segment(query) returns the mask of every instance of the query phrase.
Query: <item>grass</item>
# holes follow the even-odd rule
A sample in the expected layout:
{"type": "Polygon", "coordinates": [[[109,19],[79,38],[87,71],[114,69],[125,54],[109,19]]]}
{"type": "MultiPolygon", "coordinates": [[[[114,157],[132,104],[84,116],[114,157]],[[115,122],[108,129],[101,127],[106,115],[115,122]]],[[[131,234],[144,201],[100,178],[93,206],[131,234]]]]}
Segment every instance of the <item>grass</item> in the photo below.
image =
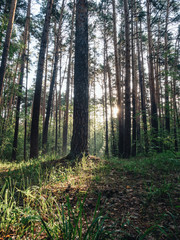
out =
{"type": "Polygon", "coordinates": [[[179,239],[180,235],[180,230],[179,226],[180,218],[179,194],[180,186],[180,155],[169,152],[144,158],[133,158],[128,160],[113,158],[106,160],[88,160],[84,157],[81,162],[76,162],[75,164],[59,163],[53,166],[54,157],[40,158],[32,161],[16,163],[0,163],[0,170],[1,174],[0,181],[0,239],[13,239],[14,236],[18,239],[93,239],[173,239],[179,239]]]}

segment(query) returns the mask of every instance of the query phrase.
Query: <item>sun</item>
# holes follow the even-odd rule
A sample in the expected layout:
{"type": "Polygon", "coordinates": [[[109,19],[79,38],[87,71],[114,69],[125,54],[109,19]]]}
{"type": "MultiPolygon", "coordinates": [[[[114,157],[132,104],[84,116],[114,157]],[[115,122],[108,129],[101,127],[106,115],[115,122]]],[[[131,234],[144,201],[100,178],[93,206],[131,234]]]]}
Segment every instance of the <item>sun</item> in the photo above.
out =
{"type": "Polygon", "coordinates": [[[113,106],[113,116],[116,117],[117,117],[118,111],[119,113],[119,109],[116,105],[114,108],[113,106]]]}

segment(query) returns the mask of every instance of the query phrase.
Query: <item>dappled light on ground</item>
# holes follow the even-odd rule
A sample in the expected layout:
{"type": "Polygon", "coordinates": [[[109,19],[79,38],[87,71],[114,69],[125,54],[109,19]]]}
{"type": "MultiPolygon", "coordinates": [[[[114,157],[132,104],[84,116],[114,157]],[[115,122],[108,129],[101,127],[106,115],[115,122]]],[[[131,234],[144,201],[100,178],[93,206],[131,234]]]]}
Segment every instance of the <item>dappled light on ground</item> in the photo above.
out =
{"type": "Polygon", "coordinates": [[[85,236],[95,236],[98,231],[99,238],[86,238],[90,239],[179,239],[180,234],[179,219],[179,192],[180,188],[179,181],[180,158],[176,156],[163,154],[150,158],[139,158],[128,160],[111,159],[107,160],[88,160],[84,157],[81,162],[77,162],[72,168],[71,165],[64,167],[61,163],[47,169],[42,169],[40,164],[34,168],[29,166],[18,171],[18,169],[6,172],[8,174],[1,177],[1,183],[6,182],[6,186],[2,188],[1,211],[2,212],[0,233],[3,238],[10,236],[13,240],[17,236],[23,239],[61,239],[73,239],[73,235],[80,239],[86,239],[85,236]],[[16,181],[23,176],[30,179],[30,174],[36,169],[36,184],[23,180],[26,187],[16,181]],[[7,198],[7,188],[10,193],[7,198]],[[12,199],[17,202],[12,204],[12,199]]]}

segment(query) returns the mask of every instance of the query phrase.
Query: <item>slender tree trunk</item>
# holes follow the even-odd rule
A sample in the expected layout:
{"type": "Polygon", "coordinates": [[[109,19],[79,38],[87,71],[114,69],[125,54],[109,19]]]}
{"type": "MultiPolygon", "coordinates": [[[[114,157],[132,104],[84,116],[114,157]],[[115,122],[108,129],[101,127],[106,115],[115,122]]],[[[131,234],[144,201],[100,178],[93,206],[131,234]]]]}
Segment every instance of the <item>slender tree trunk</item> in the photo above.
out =
{"type": "Polygon", "coordinates": [[[105,127],[106,125],[105,130],[105,154],[108,158],[109,156],[109,148],[108,143],[109,141],[108,134],[109,136],[108,131],[108,116],[107,99],[107,65],[106,61],[107,57],[106,58],[107,47],[106,36],[106,32],[105,21],[104,24],[104,79],[103,77],[104,81],[105,101],[105,127]]]}
{"type": "Polygon", "coordinates": [[[93,100],[94,110],[94,155],[96,155],[96,150],[97,152],[96,148],[97,150],[96,143],[96,56],[95,41],[94,44],[94,78],[93,85],[94,99],[93,98],[94,102],[93,100]]]}
{"type": "Polygon", "coordinates": [[[147,116],[146,109],[145,92],[145,87],[143,75],[143,71],[141,62],[140,53],[139,39],[138,28],[138,24],[136,20],[136,26],[137,38],[136,45],[137,43],[138,60],[138,65],[139,77],[139,81],[141,97],[141,103],[142,115],[143,125],[144,135],[145,149],[146,154],[148,151],[149,142],[148,138],[147,129],[147,116]]]}
{"type": "Polygon", "coordinates": [[[59,49],[60,37],[62,21],[64,6],[64,1],[63,1],[61,9],[61,14],[59,22],[58,30],[57,34],[57,38],[55,42],[55,58],[53,72],[52,79],[50,84],[50,88],[48,100],[46,114],[45,123],[43,129],[43,136],[42,141],[43,151],[46,151],[46,147],[47,143],[48,134],[49,120],[50,116],[51,106],[53,95],[54,84],[55,84],[57,76],[57,70],[59,59],[59,49]]]}
{"type": "Polygon", "coordinates": [[[57,154],[57,150],[58,136],[58,105],[57,90],[57,83],[55,83],[55,87],[56,93],[55,92],[56,96],[56,106],[55,119],[56,123],[55,138],[55,151],[57,154]]]}
{"type": "Polygon", "coordinates": [[[11,95],[9,103],[8,114],[8,118],[9,116],[12,112],[13,106],[13,100],[15,97],[15,83],[17,76],[18,78],[18,73],[20,62],[20,58],[22,54],[21,50],[18,55],[17,63],[16,64],[15,73],[13,79],[13,84],[11,92],[10,96],[11,95]]]}
{"type": "Polygon", "coordinates": [[[28,6],[26,19],[24,35],[23,47],[21,59],[21,71],[19,84],[18,91],[19,89],[18,96],[16,110],[16,120],[15,127],[14,138],[13,145],[12,156],[12,160],[16,160],[17,149],[18,139],[19,125],[19,121],[20,107],[22,96],[22,89],[23,85],[24,71],[26,56],[26,50],[28,37],[30,21],[30,16],[31,0],[28,1],[28,6]]]}
{"type": "Polygon", "coordinates": [[[176,80],[177,74],[178,70],[177,72],[178,60],[178,52],[179,50],[176,46],[175,48],[175,55],[176,53],[175,62],[175,67],[174,72],[175,72],[173,76],[173,119],[174,117],[173,121],[173,125],[174,137],[174,143],[175,151],[178,152],[178,144],[177,129],[177,118],[176,114],[177,116],[176,108],[177,110],[176,97],[176,80]]]}
{"type": "Polygon", "coordinates": [[[48,69],[48,40],[47,42],[46,57],[45,72],[44,83],[44,87],[43,102],[42,110],[43,122],[43,127],[45,123],[45,116],[46,102],[46,91],[47,81],[47,77],[48,73],[47,75],[48,69]]]}
{"type": "Polygon", "coordinates": [[[10,42],[12,31],[14,20],[16,8],[17,2],[17,0],[12,0],[11,3],[11,7],[10,12],[8,25],[7,29],[6,36],[3,49],[1,64],[0,71],[0,103],[1,101],[2,91],[6,68],[8,55],[9,52],[10,42]]]}
{"type": "Polygon", "coordinates": [[[158,133],[158,125],[157,112],[157,108],[155,96],[154,76],[153,55],[152,52],[153,48],[152,41],[151,20],[150,9],[150,0],[147,0],[147,20],[148,34],[148,38],[149,56],[149,82],[150,86],[151,104],[151,118],[152,136],[153,140],[152,141],[153,144],[155,149],[158,149],[157,141],[158,133]]]}
{"type": "Polygon", "coordinates": [[[28,85],[28,76],[29,60],[29,46],[30,40],[28,37],[28,47],[26,61],[26,83],[25,98],[25,116],[24,131],[24,160],[28,159],[27,158],[27,145],[26,147],[27,143],[27,99],[28,95],[27,97],[28,85]]]}
{"type": "Polygon", "coordinates": [[[88,92],[89,94],[88,85],[88,15],[87,0],[77,0],[76,7],[76,24],[75,57],[75,62],[74,85],[74,102],[73,125],[73,134],[71,144],[71,151],[70,155],[73,157],[77,156],[83,153],[83,152],[88,153],[88,92]]]}
{"type": "Polygon", "coordinates": [[[170,118],[169,101],[169,94],[168,77],[168,28],[169,12],[169,8],[170,2],[171,1],[167,0],[166,18],[165,33],[165,48],[164,46],[165,54],[165,118],[166,126],[166,130],[169,135],[170,132],[170,118]]]}
{"type": "Polygon", "coordinates": [[[118,113],[118,152],[119,156],[122,156],[123,152],[123,135],[122,118],[122,102],[121,104],[122,99],[121,95],[120,78],[120,71],[119,67],[120,67],[119,57],[117,43],[117,38],[116,21],[116,15],[115,0],[112,0],[113,12],[113,40],[114,44],[115,60],[116,78],[117,97],[117,105],[119,110],[118,113]]]}
{"type": "Polygon", "coordinates": [[[132,94],[133,112],[133,127],[132,144],[132,156],[136,156],[136,150],[137,132],[137,82],[136,77],[135,58],[135,54],[134,37],[134,27],[133,23],[134,9],[134,1],[132,0],[131,3],[132,3],[131,10],[131,39],[132,57],[132,78],[133,90],[132,94]]]}
{"type": "Polygon", "coordinates": [[[66,94],[66,107],[64,116],[63,133],[63,155],[66,155],[67,151],[67,145],[68,127],[69,109],[69,95],[70,87],[71,71],[71,67],[72,53],[73,39],[74,25],[75,7],[75,0],[74,3],[72,15],[71,35],[70,38],[69,56],[69,60],[67,76],[66,94]]]}
{"type": "Polygon", "coordinates": [[[41,41],[40,52],[39,56],[37,73],[36,80],[35,93],[34,97],[33,112],[31,128],[30,150],[30,158],[34,158],[38,157],[38,145],[39,123],[40,102],[41,98],[42,82],[43,74],[44,62],[46,49],[48,37],[49,29],[51,14],[52,7],[53,3],[53,0],[48,0],[46,14],[44,26],[41,41]]]}
{"type": "Polygon", "coordinates": [[[125,22],[125,26],[126,52],[126,67],[125,86],[125,127],[124,146],[124,156],[125,158],[129,158],[131,153],[131,119],[130,100],[130,44],[129,33],[130,35],[129,26],[129,16],[128,1],[126,0],[124,0],[124,4],[125,22]]]}
{"type": "MultiPolygon", "coordinates": [[[[111,72],[109,64],[108,55],[107,57],[107,67],[108,77],[109,93],[110,109],[111,126],[111,134],[112,138],[111,149],[112,155],[114,156],[116,155],[116,151],[115,136],[114,126],[113,113],[113,106],[112,91],[111,76],[111,72]]],[[[107,53],[106,54],[107,56],[107,53]]]]}

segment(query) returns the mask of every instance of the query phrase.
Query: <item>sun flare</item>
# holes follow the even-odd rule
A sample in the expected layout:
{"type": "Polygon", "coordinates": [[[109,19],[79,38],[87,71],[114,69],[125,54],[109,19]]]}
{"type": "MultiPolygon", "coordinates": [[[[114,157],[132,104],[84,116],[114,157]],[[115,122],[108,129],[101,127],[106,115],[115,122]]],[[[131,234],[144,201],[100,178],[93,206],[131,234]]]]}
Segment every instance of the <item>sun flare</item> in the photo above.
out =
{"type": "Polygon", "coordinates": [[[113,116],[116,117],[117,117],[118,111],[119,113],[119,109],[116,105],[114,108],[113,106],[113,116]]]}

